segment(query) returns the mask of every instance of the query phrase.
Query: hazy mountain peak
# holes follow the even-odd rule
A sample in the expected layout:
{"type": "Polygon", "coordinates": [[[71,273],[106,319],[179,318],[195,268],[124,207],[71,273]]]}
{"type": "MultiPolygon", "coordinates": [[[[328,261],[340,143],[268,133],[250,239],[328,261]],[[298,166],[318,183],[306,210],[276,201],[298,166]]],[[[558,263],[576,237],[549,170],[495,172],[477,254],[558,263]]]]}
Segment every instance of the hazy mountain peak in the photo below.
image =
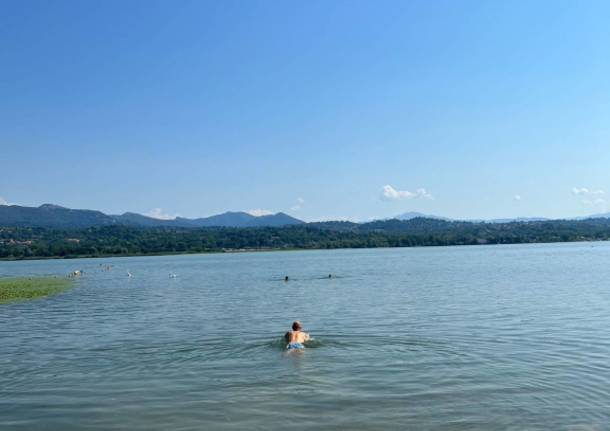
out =
{"type": "Polygon", "coordinates": [[[411,212],[406,212],[398,215],[394,217],[395,219],[402,220],[410,220],[416,218],[425,218],[443,220],[450,220],[447,218],[434,215],[425,214],[420,212],[410,211],[411,212]]]}
{"type": "Polygon", "coordinates": [[[174,227],[189,228],[212,227],[277,227],[305,223],[300,220],[283,213],[267,215],[257,217],[242,211],[231,211],[205,218],[191,219],[179,217],[172,219],[158,219],[132,212],[126,212],[120,215],[108,215],[99,211],[78,209],[71,209],[48,203],[37,207],[11,206],[0,206],[0,226],[33,227],[66,228],[99,227],[103,226],[122,225],[145,227],[174,227]]]}
{"type": "Polygon", "coordinates": [[[44,209],[68,209],[59,205],[48,203],[46,203],[41,205],[37,208],[44,209]]]}

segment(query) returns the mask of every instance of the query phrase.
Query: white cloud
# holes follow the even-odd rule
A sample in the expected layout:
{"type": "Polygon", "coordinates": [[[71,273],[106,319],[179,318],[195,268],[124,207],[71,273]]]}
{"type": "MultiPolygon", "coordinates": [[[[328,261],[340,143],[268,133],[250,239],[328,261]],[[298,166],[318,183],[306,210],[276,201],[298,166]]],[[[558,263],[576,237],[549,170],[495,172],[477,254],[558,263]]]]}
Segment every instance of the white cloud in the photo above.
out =
{"type": "Polygon", "coordinates": [[[148,212],[144,214],[145,216],[157,219],[164,220],[171,220],[175,219],[178,215],[177,214],[173,215],[168,215],[170,214],[163,213],[162,208],[154,208],[148,212]]]}
{"type": "Polygon", "coordinates": [[[517,195],[519,194],[515,195],[514,195],[513,199],[516,201],[520,201],[521,199],[521,195],[517,195]]]}
{"type": "Polygon", "coordinates": [[[11,202],[8,201],[1,196],[0,197],[0,206],[7,206],[18,205],[17,203],[11,202]]]}
{"type": "Polygon", "coordinates": [[[574,195],[589,196],[596,196],[603,195],[605,194],[604,190],[598,189],[600,190],[592,190],[585,187],[577,188],[579,187],[573,187],[571,190],[574,195]]]}
{"type": "Polygon", "coordinates": [[[296,211],[300,209],[305,202],[304,198],[298,197],[295,202],[295,203],[291,208],[291,210],[296,211]]]}
{"type": "Polygon", "coordinates": [[[584,187],[579,188],[574,186],[571,190],[572,194],[581,198],[581,203],[585,205],[590,206],[596,207],[604,211],[606,210],[607,202],[602,196],[606,195],[605,194],[605,190],[599,189],[595,190],[584,187]]]}
{"type": "Polygon", "coordinates": [[[416,196],[414,193],[407,191],[400,191],[395,189],[389,185],[384,185],[382,193],[384,198],[389,200],[410,199],[416,196]]]}
{"type": "Polygon", "coordinates": [[[582,200],[582,203],[586,205],[597,206],[605,206],[606,202],[607,201],[603,198],[598,198],[593,200],[587,199],[582,200]]]}
{"type": "Polygon", "coordinates": [[[386,200],[407,200],[411,199],[418,198],[434,199],[432,195],[423,188],[419,188],[413,192],[405,190],[397,190],[390,185],[384,185],[382,191],[382,198],[386,200]]]}
{"type": "Polygon", "coordinates": [[[252,209],[247,211],[245,211],[249,214],[258,217],[268,215],[272,215],[273,213],[274,212],[264,209],[252,209]]]}
{"type": "Polygon", "coordinates": [[[572,187],[572,189],[571,190],[574,195],[578,195],[587,193],[588,191],[588,189],[586,188],[582,188],[572,187]]]}

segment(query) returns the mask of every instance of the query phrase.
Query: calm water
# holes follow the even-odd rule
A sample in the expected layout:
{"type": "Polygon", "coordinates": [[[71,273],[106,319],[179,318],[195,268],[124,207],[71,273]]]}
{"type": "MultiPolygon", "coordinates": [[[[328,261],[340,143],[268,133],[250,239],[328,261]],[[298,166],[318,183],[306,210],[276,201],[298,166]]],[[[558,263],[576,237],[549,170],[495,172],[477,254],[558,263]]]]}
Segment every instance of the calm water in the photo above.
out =
{"type": "Polygon", "coordinates": [[[54,297],[0,307],[0,429],[14,430],[275,430],[294,429],[389,430],[610,430],[610,243],[579,243],[573,244],[322,251],[20,262],[0,262],[0,275],[65,274],[76,268],[86,271],[75,288],[54,297]],[[316,340],[301,354],[284,353],[280,337],[295,317],[300,319],[316,340]],[[99,264],[114,264],[111,272],[101,271],[99,264]],[[286,273],[292,278],[287,284],[282,279],[286,273]]]}

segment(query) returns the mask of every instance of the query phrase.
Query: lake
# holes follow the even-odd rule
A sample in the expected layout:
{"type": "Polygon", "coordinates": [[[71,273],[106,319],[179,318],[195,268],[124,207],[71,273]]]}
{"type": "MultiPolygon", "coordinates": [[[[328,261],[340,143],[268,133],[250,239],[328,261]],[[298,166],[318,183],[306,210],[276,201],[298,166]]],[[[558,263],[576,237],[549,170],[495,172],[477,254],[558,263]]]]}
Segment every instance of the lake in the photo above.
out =
{"type": "Polygon", "coordinates": [[[64,275],[77,268],[85,272],[73,288],[53,297],[0,306],[0,429],[15,430],[349,430],[610,430],[610,243],[553,244],[249,253],[94,259],[0,262],[0,276],[47,274],[64,275]],[[281,337],[294,319],[300,319],[315,340],[301,353],[285,353],[281,337]],[[99,265],[112,265],[110,272],[99,265]]]}

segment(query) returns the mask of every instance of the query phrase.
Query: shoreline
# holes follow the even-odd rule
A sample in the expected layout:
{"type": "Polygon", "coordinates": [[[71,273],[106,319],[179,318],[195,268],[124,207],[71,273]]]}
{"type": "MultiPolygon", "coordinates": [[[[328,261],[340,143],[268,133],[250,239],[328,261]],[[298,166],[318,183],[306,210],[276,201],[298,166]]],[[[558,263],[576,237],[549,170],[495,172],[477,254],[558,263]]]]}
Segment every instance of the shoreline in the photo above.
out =
{"type": "Polygon", "coordinates": [[[232,254],[245,253],[289,252],[296,251],[346,250],[379,249],[412,248],[447,247],[470,247],[485,246],[543,244],[576,243],[609,242],[610,240],[598,239],[586,240],[581,239],[574,241],[538,241],[476,244],[456,244],[434,245],[391,246],[377,247],[347,247],[325,248],[264,248],[242,249],[230,249],[192,252],[166,252],[144,253],[116,254],[92,255],[54,256],[38,256],[15,258],[0,258],[0,262],[59,260],[86,259],[120,258],[135,257],[175,256],[188,255],[232,254]]]}

